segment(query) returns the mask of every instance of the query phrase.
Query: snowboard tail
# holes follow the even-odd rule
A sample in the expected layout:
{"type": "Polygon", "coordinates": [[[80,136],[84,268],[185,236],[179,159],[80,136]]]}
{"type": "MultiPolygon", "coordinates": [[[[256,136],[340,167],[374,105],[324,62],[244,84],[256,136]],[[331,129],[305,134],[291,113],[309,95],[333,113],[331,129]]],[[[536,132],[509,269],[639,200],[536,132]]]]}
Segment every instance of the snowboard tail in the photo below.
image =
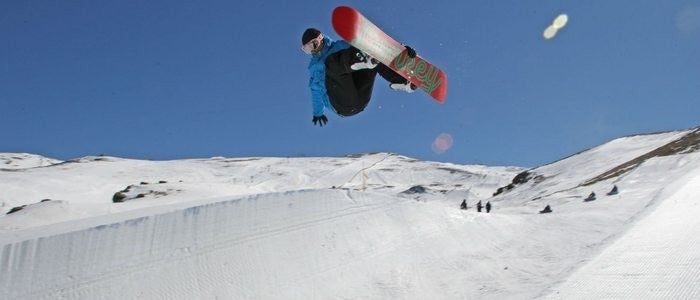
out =
{"type": "Polygon", "coordinates": [[[447,78],[443,71],[420,56],[409,57],[406,48],[375,25],[353,8],[346,6],[339,6],[333,12],[332,21],[335,31],[350,44],[368,54],[393,70],[409,81],[422,89],[440,103],[445,101],[447,90],[447,78]]]}

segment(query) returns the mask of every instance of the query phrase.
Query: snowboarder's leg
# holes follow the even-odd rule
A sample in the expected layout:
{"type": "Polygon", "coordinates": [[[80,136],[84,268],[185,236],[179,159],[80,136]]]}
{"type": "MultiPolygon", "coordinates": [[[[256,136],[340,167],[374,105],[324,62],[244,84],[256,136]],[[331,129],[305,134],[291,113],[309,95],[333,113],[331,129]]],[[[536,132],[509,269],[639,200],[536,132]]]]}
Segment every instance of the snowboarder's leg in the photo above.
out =
{"type": "Polygon", "coordinates": [[[350,68],[353,70],[372,69],[376,67],[379,63],[380,62],[376,60],[368,55],[368,54],[361,52],[357,51],[356,56],[358,61],[351,64],[350,68]]]}
{"type": "Polygon", "coordinates": [[[376,69],[380,76],[390,83],[390,87],[395,90],[405,91],[410,93],[417,89],[417,87],[411,83],[406,79],[394,71],[390,68],[383,64],[379,64],[375,69],[376,69]]]}
{"type": "Polygon", "coordinates": [[[384,64],[380,64],[375,68],[379,75],[387,81],[392,84],[397,83],[406,83],[407,81],[406,79],[385,65],[384,64]]]}
{"type": "Polygon", "coordinates": [[[357,59],[356,53],[360,52],[356,48],[352,47],[333,54],[327,58],[325,62],[326,68],[326,88],[330,101],[337,113],[343,116],[352,116],[364,110],[370,100],[375,77],[377,73],[374,69],[368,69],[353,71],[350,67],[357,59]]]}

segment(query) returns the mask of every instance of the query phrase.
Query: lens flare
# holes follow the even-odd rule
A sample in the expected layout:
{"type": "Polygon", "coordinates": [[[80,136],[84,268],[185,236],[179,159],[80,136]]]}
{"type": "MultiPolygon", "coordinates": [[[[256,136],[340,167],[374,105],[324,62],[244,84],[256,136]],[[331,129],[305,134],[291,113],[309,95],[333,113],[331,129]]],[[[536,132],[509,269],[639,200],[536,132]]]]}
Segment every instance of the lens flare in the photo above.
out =
{"type": "Polygon", "coordinates": [[[549,39],[553,38],[556,34],[558,30],[553,26],[550,25],[550,26],[546,28],[543,34],[543,35],[545,39],[549,39]]]}
{"type": "Polygon", "coordinates": [[[562,28],[567,25],[568,20],[568,16],[565,14],[560,14],[554,21],[552,25],[552,26],[558,30],[562,28]]]}
{"type": "Polygon", "coordinates": [[[678,30],[682,33],[691,35],[700,31],[700,6],[695,7],[687,7],[682,10],[681,11],[676,18],[676,25],[678,30]]]}
{"type": "Polygon", "coordinates": [[[560,14],[560,15],[556,17],[552,24],[547,27],[543,33],[543,37],[548,40],[554,38],[558,32],[560,30],[565,27],[568,22],[568,15],[564,14],[560,14]]]}
{"type": "Polygon", "coordinates": [[[442,154],[448,151],[452,146],[454,141],[452,136],[450,134],[446,133],[442,133],[436,137],[432,144],[432,150],[437,154],[442,154]]]}

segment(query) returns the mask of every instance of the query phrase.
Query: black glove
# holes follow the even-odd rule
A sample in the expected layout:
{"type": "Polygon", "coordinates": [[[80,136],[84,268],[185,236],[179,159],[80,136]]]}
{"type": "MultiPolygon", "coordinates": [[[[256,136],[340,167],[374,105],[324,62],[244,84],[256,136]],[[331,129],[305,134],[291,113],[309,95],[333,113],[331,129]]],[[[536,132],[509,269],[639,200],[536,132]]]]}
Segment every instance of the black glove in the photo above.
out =
{"type": "Polygon", "coordinates": [[[317,123],[322,127],[329,121],[325,115],[321,115],[319,116],[314,116],[312,120],[313,124],[316,125],[317,123]]]}
{"type": "Polygon", "coordinates": [[[417,55],[416,51],[412,48],[410,46],[404,45],[402,45],[406,48],[407,56],[410,58],[415,58],[417,55]]]}

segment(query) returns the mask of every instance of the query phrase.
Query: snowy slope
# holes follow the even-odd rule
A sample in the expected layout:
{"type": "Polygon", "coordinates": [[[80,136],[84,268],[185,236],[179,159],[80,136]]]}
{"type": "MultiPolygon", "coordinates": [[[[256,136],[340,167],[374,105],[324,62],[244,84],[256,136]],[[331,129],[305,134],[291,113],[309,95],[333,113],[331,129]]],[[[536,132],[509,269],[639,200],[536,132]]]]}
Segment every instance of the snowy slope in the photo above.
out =
{"type": "Polygon", "coordinates": [[[20,169],[1,173],[0,190],[0,206],[6,212],[16,206],[29,205],[27,209],[52,210],[51,205],[58,207],[55,203],[39,203],[43,199],[59,200],[62,204],[61,209],[34,220],[9,216],[5,218],[0,217],[0,232],[86,217],[157,206],[225,196],[231,198],[239,196],[307,189],[327,189],[334,188],[374,190],[395,195],[417,185],[424,186],[428,191],[423,198],[435,193],[440,195],[437,199],[459,201],[469,197],[481,199],[488,197],[493,189],[507,181],[522,168],[506,167],[464,166],[418,161],[391,153],[379,153],[354,157],[336,158],[243,158],[237,159],[219,158],[172,161],[145,161],[124,159],[112,157],[88,157],[43,168],[20,169]],[[146,195],[136,201],[127,201],[123,203],[112,203],[113,195],[130,187],[128,195],[134,197],[139,194],[146,195]]]}
{"type": "Polygon", "coordinates": [[[61,161],[44,157],[37,155],[25,153],[0,153],[0,169],[12,170],[13,169],[22,169],[38,167],[47,166],[55,164],[62,162],[61,161]]]}
{"type": "MultiPolygon", "coordinates": [[[[647,135],[641,135],[621,138],[596,147],[551,164],[530,170],[532,179],[522,187],[518,187],[521,191],[515,196],[523,201],[514,200],[508,204],[520,206],[535,199],[537,203],[552,201],[561,205],[561,200],[570,199],[579,200],[589,195],[590,192],[595,192],[600,195],[609,191],[616,180],[614,180],[591,186],[582,186],[587,181],[607,171],[681,138],[689,133],[688,131],[681,131],[647,135]]],[[[505,198],[509,198],[506,192],[505,198]]]]}
{"type": "Polygon", "coordinates": [[[644,178],[643,174],[661,174],[677,178],[653,197],[660,202],[656,208],[599,255],[579,269],[566,282],[550,291],[549,297],[559,299],[700,299],[700,252],[697,248],[700,244],[700,202],[697,195],[700,190],[700,155],[695,154],[674,158],[653,159],[642,166],[637,175],[627,179],[628,183],[651,185],[650,181],[659,178],[644,178]],[[680,170],[693,170],[686,173],[680,170]]]}
{"type": "Polygon", "coordinates": [[[691,216],[695,211],[680,212],[676,202],[692,207],[699,173],[700,157],[692,146],[672,151],[661,151],[697,135],[695,130],[621,138],[542,167],[528,170],[530,179],[497,196],[491,195],[526,169],[511,167],[464,166],[420,161],[394,154],[382,153],[339,158],[220,158],[167,161],[144,161],[107,157],[90,157],[43,167],[0,171],[0,198],[5,212],[25,204],[22,210],[0,217],[0,292],[11,299],[98,298],[146,298],[167,299],[218,298],[235,299],[397,299],[528,299],[546,296],[567,299],[592,295],[598,273],[616,277],[618,289],[604,295],[624,298],[635,282],[628,280],[631,273],[640,278],[667,280],[680,287],[664,294],[633,294],[643,296],[695,296],[697,290],[685,288],[690,280],[697,280],[697,258],[692,251],[693,240],[663,236],[661,228],[681,230],[684,236],[699,236],[691,216]],[[685,259],[665,269],[653,264],[641,271],[624,262],[625,247],[636,247],[651,262],[660,255],[675,254],[685,259]],[[489,214],[476,212],[473,207],[478,200],[491,202],[495,209],[489,214]],[[663,242],[664,247],[639,246],[640,236],[653,236],[647,243],[663,242]],[[112,203],[113,195],[129,187],[125,203],[112,203]],[[587,203],[582,199],[593,190],[599,199],[587,203]],[[604,195],[615,184],[622,192],[613,196],[604,195]],[[548,214],[536,213],[548,203],[555,212],[548,214]],[[469,210],[457,209],[464,198],[469,201],[469,210]],[[599,177],[615,168],[614,177],[599,177]],[[672,217],[677,223],[663,222],[672,217]]]}

